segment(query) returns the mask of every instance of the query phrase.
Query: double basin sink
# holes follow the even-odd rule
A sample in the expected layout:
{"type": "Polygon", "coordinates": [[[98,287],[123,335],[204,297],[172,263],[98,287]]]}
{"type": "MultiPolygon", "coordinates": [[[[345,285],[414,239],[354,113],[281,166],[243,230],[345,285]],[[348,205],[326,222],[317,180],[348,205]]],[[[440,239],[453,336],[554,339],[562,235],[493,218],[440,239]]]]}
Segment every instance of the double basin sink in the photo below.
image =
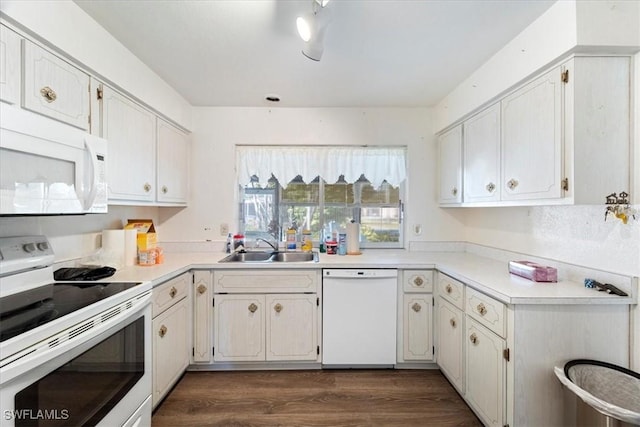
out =
{"type": "Polygon", "coordinates": [[[316,252],[285,252],[275,251],[271,252],[257,251],[241,251],[239,252],[235,252],[218,261],[221,262],[259,263],[284,262],[318,262],[318,257],[316,252]]]}

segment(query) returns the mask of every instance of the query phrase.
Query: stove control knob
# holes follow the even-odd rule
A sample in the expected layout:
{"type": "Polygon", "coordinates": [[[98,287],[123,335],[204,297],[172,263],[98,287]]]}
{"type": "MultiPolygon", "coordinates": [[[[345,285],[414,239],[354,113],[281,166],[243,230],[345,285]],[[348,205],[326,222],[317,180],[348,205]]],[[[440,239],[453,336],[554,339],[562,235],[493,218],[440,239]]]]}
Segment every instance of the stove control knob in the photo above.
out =
{"type": "Polygon", "coordinates": [[[35,243],[28,243],[24,245],[23,246],[23,250],[28,253],[31,253],[35,251],[36,250],[36,246],[35,243]]]}
{"type": "Polygon", "coordinates": [[[44,241],[45,242],[41,242],[37,243],[37,248],[41,251],[45,251],[49,249],[49,247],[48,242],[44,241]]]}

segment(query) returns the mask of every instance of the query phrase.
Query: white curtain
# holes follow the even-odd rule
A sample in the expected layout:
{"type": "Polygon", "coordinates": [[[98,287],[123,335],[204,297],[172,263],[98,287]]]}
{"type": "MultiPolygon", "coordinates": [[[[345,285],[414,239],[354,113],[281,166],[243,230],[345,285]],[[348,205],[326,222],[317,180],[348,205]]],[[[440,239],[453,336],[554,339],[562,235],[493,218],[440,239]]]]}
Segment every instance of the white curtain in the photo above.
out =
{"type": "Polygon", "coordinates": [[[236,163],[239,183],[243,185],[249,184],[253,176],[258,177],[260,183],[263,187],[273,174],[282,187],[286,187],[291,180],[300,175],[306,184],[319,176],[329,183],[335,183],[342,174],[348,183],[354,183],[363,173],[376,189],[385,181],[394,186],[398,186],[406,177],[406,147],[386,147],[304,146],[236,146],[236,163]]]}

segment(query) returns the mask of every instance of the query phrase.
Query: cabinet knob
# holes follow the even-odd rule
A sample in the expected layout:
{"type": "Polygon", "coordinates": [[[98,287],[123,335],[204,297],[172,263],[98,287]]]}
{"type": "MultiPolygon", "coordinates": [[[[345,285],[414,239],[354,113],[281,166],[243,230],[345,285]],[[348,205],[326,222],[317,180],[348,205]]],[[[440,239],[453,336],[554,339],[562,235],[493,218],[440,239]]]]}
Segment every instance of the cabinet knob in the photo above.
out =
{"type": "Polygon", "coordinates": [[[453,196],[456,196],[458,192],[458,190],[455,186],[454,188],[452,188],[451,192],[453,196]]]}
{"type": "Polygon", "coordinates": [[[451,294],[452,290],[452,286],[449,284],[447,284],[445,288],[445,291],[449,294],[451,294]]]}
{"type": "Polygon", "coordinates": [[[457,324],[455,318],[451,318],[450,321],[450,325],[454,328],[455,328],[457,324]]]}
{"type": "Polygon", "coordinates": [[[163,186],[161,190],[163,194],[167,194],[168,193],[168,189],[167,186],[163,186]]]}
{"type": "Polygon", "coordinates": [[[274,307],[274,309],[276,313],[280,313],[282,311],[283,307],[280,303],[277,303],[274,307]]]}
{"type": "Polygon", "coordinates": [[[413,304],[411,308],[417,313],[420,312],[421,308],[421,305],[417,302],[413,304]]]}
{"type": "Polygon", "coordinates": [[[413,282],[414,282],[415,286],[422,286],[424,284],[424,280],[420,277],[416,277],[413,282]]]}
{"type": "Polygon", "coordinates": [[[203,294],[207,291],[207,287],[205,285],[201,284],[197,287],[197,291],[199,294],[203,294]]]}
{"type": "Polygon", "coordinates": [[[50,103],[56,100],[57,99],[57,95],[55,91],[49,87],[45,85],[40,91],[41,95],[45,98],[46,102],[50,103]]]}
{"type": "Polygon", "coordinates": [[[512,190],[516,188],[517,187],[519,183],[518,181],[514,179],[510,179],[507,183],[508,188],[512,190]]]}
{"type": "Polygon", "coordinates": [[[160,328],[158,333],[161,338],[162,338],[166,335],[167,331],[167,327],[164,325],[163,324],[160,328]]]}
{"type": "Polygon", "coordinates": [[[151,190],[151,185],[149,183],[145,183],[143,188],[144,188],[145,193],[146,192],[150,192],[151,190]]]}
{"type": "Polygon", "coordinates": [[[477,335],[474,333],[472,333],[469,338],[472,344],[477,345],[479,342],[477,335]]]}
{"type": "Polygon", "coordinates": [[[256,304],[255,303],[251,303],[248,307],[248,310],[252,313],[254,313],[258,308],[256,304]]]}
{"type": "Polygon", "coordinates": [[[171,298],[175,298],[175,297],[177,293],[177,289],[174,287],[172,287],[169,292],[169,294],[171,298]]]}
{"type": "Polygon", "coordinates": [[[477,311],[478,311],[480,315],[484,316],[487,312],[487,310],[483,303],[479,303],[477,307],[477,311]]]}
{"type": "Polygon", "coordinates": [[[486,185],[486,190],[490,193],[494,192],[495,188],[496,188],[494,183],[490,182],[490,183],[486,185]]]}

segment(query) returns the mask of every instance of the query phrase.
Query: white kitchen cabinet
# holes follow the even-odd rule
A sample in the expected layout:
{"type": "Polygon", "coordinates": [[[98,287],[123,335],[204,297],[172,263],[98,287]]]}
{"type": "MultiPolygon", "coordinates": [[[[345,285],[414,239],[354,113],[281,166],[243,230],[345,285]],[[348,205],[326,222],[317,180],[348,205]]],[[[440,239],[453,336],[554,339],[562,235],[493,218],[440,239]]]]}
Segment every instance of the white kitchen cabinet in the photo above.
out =
{"type": "Polygon", "coordinates": [[[469,404],[479,416],[485,425],[499,427],[505,426],[505,387],[506,361],[503,357],[503,353],[506,348],[506,343],[504,339],[496,335],[467,316],[466,321],[466,334],[465,375],[465,398],[469,404]]]}
{"type": "Polygon", "coordinates": [[[0,26],[0,100],[9,104],[20,105],[21,63],[21,36],[3,25],[0,26]]]}
{"type": "Polygon", "coordinates": [[[562,106],[562,71],[560,67],[556,67],[509,95],[501,101],[502,117],[502,141],[501,164],[502,173],[501,198],[506,201],[514,200],[556,199],[562,197],[562,121],[563,117],[562,106]]]}
{"type": "Polygon", "coordinates": [[[157,201],[175,204],[186,204],[188,199],[189,181],[189,146],[188,135],[174,126],[164,120],[157,118],[157,179],[156,183],[157,195],[157,201]]]}
{"type": "Polygon", "coordinates": [[[185,273],[154,288],[152,294],[152,306],[153,320],[152,324],[153,344],[153,351],[152,355],[153,363],[153,406],[156,407],[169,390],[178,380],[189,364],[190,343],[189,338],[189,317],[190,311],[189,286],[192,282],[191,273],[185,273]]]}
{"type": "Polygon", "coordinates": [[[464,194],[463,199],[464,203],[483,202],[492,202],[500,200],[501,187],[500,160],[500,103],[497,103],[477,114],[463,123],[464,137],[463,147],[464,155],[463,165],[464,173],[463,180],[464,194]]]}
{"type": "Polygon", "coordinates": [[[458,125],[445,133],[439,136],[438,141],[439,187],[439,203],[443,205],[458,204],[462,202],[463,189],[462,176],[462,125],[458,125]]]}
{"type": "Polygon", "coordinates": [[[430,270],[402,270],[400,274],[401,285],[400,290],[398,316],[399,326],[397,348],[397,363],[404,363],[434,362],[433,331],[433,284],[434,272],[430,270]]]}
{"type": "Polygon", "coordinates": [[[89,98],[89,75],[30,41],[23,38],[22,43],[22,52],[23,92],[22,107],[29,110],[69,124],[84,130],[89,130],[89,117],[90,113],[89,98]]]}
{"type": "MultiPolygon", "coordinates": [[[[629,366],[630,340],[629,307],[623,304],[592,304],[576,301],[568,301],[562,304],[549,304],[531,299],[537,303],[507,304],[443,273],[439,273],[436,285],[437,301],[436,314],[436,361],[441,370],[456,388],[485,425],[492,426],[516,425],[521,426],[554,426],[575,425],[575,413],[571,413],[572,405],[564,400],[563,389],[551,371],[554,366],[563,366],[567,361],[577,357],[608,361],[621,366],[629,366]]],[[[532,286],[550,286],[535,282],[532,286]]]]}
{"type": "Polygon", "coordinates": [[[464,354],[463,350],[464,328],[464,316],[462,311],[451,304],[442,297],[438,297],[436,320],[437,328],[438,344],[436,347],[436,360],[441,370],[462,396],[464,394],[464,354]]]}
{"type": "Polygon", "coordinates": [[[292,270],[231,270],[214,272],[214,363],[229,362],[319,362],[319,301],[318,290],[320,271],[291,269],[292,270]]]}
{"type": "Polygon", "coordinates": [[[102,101],[101,121],[102,137],[108,140],[108,193],[109,203],[122,202],[155,202],[156,189],[155,185],[156,157],[156,116],[135,102],[107,86],[103,84],[102,91],[102,101]]]}
{"type": "Polygon", "coordinates": [[[211,363],[212,356],[213,318],[213,285],[212,287],[213,273],[209,270],[194,270],[193,291],[193,342],[192,363],[211,363]]]}

